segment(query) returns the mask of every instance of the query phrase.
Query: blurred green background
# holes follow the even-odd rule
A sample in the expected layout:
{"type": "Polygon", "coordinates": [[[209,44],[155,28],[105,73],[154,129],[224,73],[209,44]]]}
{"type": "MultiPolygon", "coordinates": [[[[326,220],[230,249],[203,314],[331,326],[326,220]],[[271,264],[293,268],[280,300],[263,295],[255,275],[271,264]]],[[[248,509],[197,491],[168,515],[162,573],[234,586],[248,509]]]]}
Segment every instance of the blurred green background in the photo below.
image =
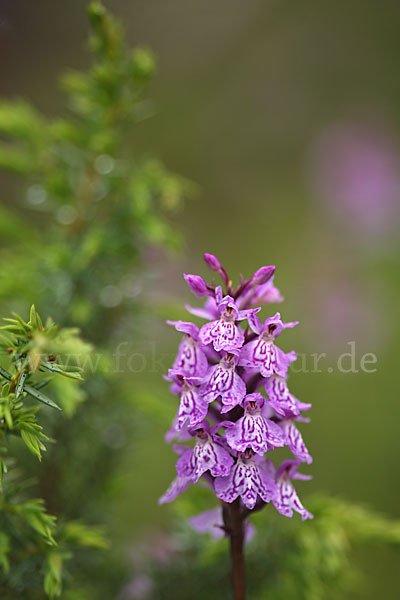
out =
{"type": "MultiPolygon", "coordinates": [[[[174,457],[162,438],[176,405],[161,377],[173,357],[178,337],[163,325],[163,317],[187,318],[176,304],[191,300],[181,277],[182,270],[207,275],[200,258],[203,251],[213,252],[224,262],[233,277],[250,274],[262,264],[277,264],[275,281],[286,299],[280,310],[285,320],[300,320],[300,327],[286,335],[282,345],[306,355],[307,372],[311,370],[310,354],[327,353],[320,363],[321,373],[303,372],[292,375],[292,389],[301,400],[313,402],[312,421],[301,429],[314,458],[312,482],[299,486],[303,495],[319,490],[370,506],[394,517],[400,517],[398,467],[399,387],[397,375],[399,327],[400,83],[398,76],[400,7],[397,2],[365,0],[345,2],[235,0],[211,2],[113,0],[105,4],[123,21],[130,45],[144,44],[157,55],[158,74],[149,87],[154,117],[137,125],[130,141],[130,154],[158,156],[169,168],[196,183],[198,190],[175,220],[185,239],[182,252],[173,258],[154,248],[145,255],[149,277],[140,283],[141,300],[149,304],[153,315],[127,339],[126,353],[145,352],[146,368],[125,369],[121,377],[136,416],[134,437],[123,441],[126,453],[114,476],[113,525],[124,544],[134,547],[141,539],[157,539],[159,527],[166,529],[170,509],[157,507],[157,499],[172,479],[174,457]],[[336,367],[338,357],[349,350],[349,342],[355,342],[357,367],[363,354],[372,353],[377,356],[376,373],[340,373],[336,367]],[[146,405],[154,395],[161,400],[157,419],[146,405]]],[[[0,11],[1,97],[25,97],[50,116],[63,106],[57,84],[61,71],[87,65],[85,1],[71,0],[67,2],[1,0],[0,11]]],[[[361,598],[374,598],[378,592],[387,599],[398,598],[398,555],[385,549],[362,550],[356,560],[371,573],[368,588],[363,589],[361,598]]],[[[1,174],[2,203],[25,211],[20,185],[11,177],[1,174]]]]}

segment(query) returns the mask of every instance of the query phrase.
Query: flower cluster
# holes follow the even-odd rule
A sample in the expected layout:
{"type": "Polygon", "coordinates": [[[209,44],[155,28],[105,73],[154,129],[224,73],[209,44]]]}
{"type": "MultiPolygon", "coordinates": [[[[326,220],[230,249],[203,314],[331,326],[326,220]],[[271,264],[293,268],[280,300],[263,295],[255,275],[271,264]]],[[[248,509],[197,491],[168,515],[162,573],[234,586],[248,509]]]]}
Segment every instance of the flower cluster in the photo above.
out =
{"type": "Polygon", "coordinates": [[[286,329],[294,327],[298,322],[283,323],[279,313],[262,321],[258,314],[262,305],[283,300],[273,282],[275,266],[262,266],[247,280],[242,279],[235,291],[225,268],[215,256],[205,253],[204,258],[208,266],[220,275],[225,289],[225,296],[222,286],[209,285],[198,275],[183,275],[189,287],[196,296],[206,298],[203,308],[186,307],[189,312],[208,321],[201,328],[188,321],[167,321],[183,336],[176,359],[166,378],[172,383],[170,390],[180,398],[177,415],[166,437],[167,441],[185,442],[194,438],[194,447],[176,443],[173,448],[179,456],[176,466],[177,476],[159,502],[169,502],[201,478],[221,501],[232,504],[238,497],[249,512],[271,501],[281,514],[291,517],[296,510],[304,520],[313,516],[302,505],[292,483],[293,479],[308,479],[309,476],[298,474],[298,468],[302,462],[311,463],[312,459],[295,422],[308,420],[302,414],[312,406],[301,402],[290,393],[287,383],[288,367],[297,358],[294,351],[286,353],[276,344],[278,336],[286,329]],[[294,459],[286,460],[276,468],[269,457],[274,448],[288,446],[294,459]]]}

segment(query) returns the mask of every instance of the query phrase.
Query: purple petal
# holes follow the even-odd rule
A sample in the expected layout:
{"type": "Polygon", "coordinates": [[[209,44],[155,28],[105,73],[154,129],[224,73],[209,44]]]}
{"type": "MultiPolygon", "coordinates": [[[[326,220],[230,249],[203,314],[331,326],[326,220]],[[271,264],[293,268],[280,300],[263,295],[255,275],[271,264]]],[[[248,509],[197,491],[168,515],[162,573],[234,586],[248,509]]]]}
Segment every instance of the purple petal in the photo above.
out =
{"type": "Polygon", "coordinates": [[[267,433],[268,449],[273,449],[273,447],[283,447],[286,441],[281,429],[274,421],[270,420],[266,420],[267,426],[267,433]]]}
{"type": "Polygon", "coordinates": [[[251,448],[254,453],[262,455],[269,450],[277,446],[282,447],[285,443],[285,436],[279,426],[271,420],[267,420],[261,413],[262,406],[257,405],[250,407],[251,403],[255,404],[255,401],[247,400],[253,396],[261,396],[261,400],[264,400],[260,394],[253,394],[246,397],[245,404],[245,412],[244,416],[226,430],[225,436],[228,443],[231,448],[240,452],[244,452],[247,448],[251,448]]]}
{"type": "Polygon", "coordinates": [[[274,328],[274,335],[279,335],[279,334],[283,329],[283,322],[281,321],[280,314],[278,311],[275,315],[266,319],[265,320],[262,325],[262,332],[265,332],[271,326],[275,327],[274,328]]]}
{"type": "Polygon", "coordinates": [[[199,392],[199,389],[194,386],[184,386],[182,390],[178,412],[178,418],[177,425],[178,429],[182,428],[184,424],[188,422],[190,427],[192,427],[204,420],[207,415],[208,409],[208,403],[204,400],[199,392]]]}
{"type": "Polygon", "coordinates": [[[288,367],[288,362],[285,354],[271,341],[267,341],[261,336],[253,340],[248,343],[242,348],[240,356],[239,365],[252,368],[257,368],[263,377],[269,377],[276,373],[285,377],[288,367]]]}
{"type": "Polygon", "coordinates": [[[299,513],[303,520],[309,518],[313,518],[313,515],[306,510],[302,504],[290,480],[286,478],[283,478],[277,481],[277,492],[273,502],[277,510],[283,515],[289,517],[293,517],[293,510],[299,513]]]}
{"type": "Polygon", "coordinates": [[[197,442],[193,453],[194,472],[192,478],[195,483],[196,483],[203,473],[209,470],[214,477],[228,475],[231,469],[233,463],[233,459],[225,449],[216,442],[212,441],[211,436],[207,442],[197,442]]]}
{"type": "Polygon", "coordinates": [[[219,317],[219,315],[215,299],[212,297],[208,297],[205,303],[203,308],[192,307],[189,305],[185,305],[186,310],[192,314],[201,318],[210,319],[215,319],[219,317]]]}
{"type": "Polygon", "coordinates": [[[309,465],[312,461],[312,458],[302,438],[301,434],[294,424],[292,420],[281,421],[281,426],[284,432],[286,438],[286,442],[292,452],[297,459],[303,462],[307,462],[309,465]]]}
{"type": "Polygon", "coordinates": [[[255,407],[260,409],[264,406],[265,400],[261,393],[257,392],[253,392],[253,393],[247,395],[243,401],[243,406],[246,410],[246,408],[251,408],[253,411],[255,407]],[[256,407],[251,406],[255,403],[256,407]]]}
{"type": "Polygon", "coordinates": [[[274,286],[271,280],[262,286],[255,290],[254,295],[254,303],[260,304],[259,303],[263,304],[276,303],[283,302],[284,299],[280,292],[278,288],[274,286]]]}
{"type": "Polygon", "coordinates": [[[176,497],[185,491],[189,487],[193,480],[189,477],[181,477],[177,476],[173,481],[170,486],[164,494],[159,500],[158,502],[161,506],[161,504],[168,503],[176,499],[176,497]]]}
{"type": "Polygon", "coordinates": [[[246,519],[244,527],[245,526],[244,540],[245,544],[247,544],[251,542],[254,537],[256,533],[256,529],[254,525],[247,520],[246,519]]]}
{"type": "Polygon", "coordinates": [[[199,336],[202,344],[206,345],[212,343],[214,348],[217,352],[221,351],[225,351],[229,352],[240,348],[244,342],[244,332],[236,325],[234,321],[227,321],[223,319],[220,319],[206,324],[201,328],[199,336]]]}
{"type": "Polygon", "coordinates": [[[291,351],[285,354],[285,358],[282,360],[285,360],[287,365],[287,369],[289,367],[291,363],[297,360],[297,354],[295,351],[291,351]]]}
{"type": "MultiPolygon", "coordinates": [[[[228,475],[230,471],[233,464],[233,459],[227,451],[218,444],[210,444],[210,448],[205,451],[203,447],[202,454],[202,459],[204,462],[205,456],[209,456],[213,453],[215,458],[215,462],[210,468],[211,474],[215,477],[220,476],[224,476],[228,475]]],[[[208,465],[208,457],[206,462],[208,465]]]]}
{"type": "Polygon", "coordinates": [[[280,478],[280,477],[286,473],[290,479],[297,478],[297,471],[300,465],[301,465],[301,461],[297,459],[288,459],[281,463],[276,471],[276,479],[280,478]]]}
{"type": "Polygon", "coordinates": [[[288,328],[292,328],[298,324],[298,321],[294,322],[283,323],[281,320],[279,311],[273,317],[267,318],[264,322],[262,326],[262,332],[267,332],[268,330],[272,330],[273,337],[275,338],[279,336],[284,329],[288,328]]]}
{"type": "Polygon", "coordinates": [[[169,443],[175,440],[180,441],[186,441],[192,438],[191,434],[188,432],[187,425],[185,425],[181,428],[178,428],[178,417],[176,416],[173,420],[170,428],[165,435],[165,441],[169,443]]]}
{"type": "MultiPolygon", "coordinates": [[[[218,505],[218,507],[201,513],[188,519],[189,522],[193,529],[199,533],[209,533],[212,537],[212,538],[217,540],[227,535],[227,534],[224,530],[224,525],[222,511],[222,507],[218,505]]],[[[256,531],[254,526],[246,520],[244,525],[245,527],[245,544],[249,543],[253,538],[256,531]]]]}
{"type": "Polygon", "coordinates": [[[206,374],[208,367],[208,363],[207,358],[199,343],[189,336],[185,336],[181,342],[179,348],[178,353],[173,365],[173,370],[180,370],[183,374],[191,376],[203,376],[206,374]]]}
{"type": "Polygon", "coordinates": [[[260,320],[256,313],[252,313],[248,318],[248,322],[250,327],[253,331],[255,333],[259,335],[261,332],[262,328],[260,320]]]}
{"type": "Polygon", "coordinates": [[[258,308],[243,310],[239,310],[237,320],[239,321],[247,319],[250,323],[250,319],[255,315],[261,310],[261,307],[256,307],[258,308]]]}
{"type": "Polygon", "coordinates": [[[250,510],[254,508],[259,495],[264,502],[269,502],[273,497],[275,493],[275,486],[273,482],[259,466],[252,459],[245,462],[240,457],[228,477],[218,477],[215,482],[215,490],[217,497],[229,503],[233,502],[239,495],[243,502],[250,510]]]}
{"type": "Polygon", "coordinates": [[[193,449],[191,448],[183,447],[186,449],[182,453],[176,464],[176,470],[179,477],[183,478],[188,477],[192,477],[194,468],[192,462],[193,449]]]}
{"type": "Polygon", "coordinates": [[[296,402],[298,410],[301,411],[309,410],[312,406],[312,404],[310,403],[306,403],[302,402],[296,398],[296,402]]]}
{"type": "MultiPolygon", "coordinates": [[[[180,395],[182,384],[181,382],[175,382],[170,386],[170,390],[172,394],[176,395],[180,395]]],[[[164,378],[168,380],[168,376],[163,376],[164,378]]]]}
{"type": "Polygon", "coordinates": [[[308,481],[312,479],[312,475],[304,474],[296,472],[296,473],[293,474],[292,479],[295,479],[308,481]]]}
{"type": "Polygon", "coordinates": [[[193,529],[199,533],[208,533],[215,539],[220,539],[226,535],[223,529],[223,520],[221,507],[218,507],[201,513],[193,517],[188,520],[193,529]]]}
{"type": "Polygon", "coordinates": [[[270,404],[276,413],[282,416],[299,416],[299,411],[298,404],[295,398],[290,393],[285,379],[275,374],[264,380],[264,387],[270,401],[270,404]]]}
{"type": "Polygon", "coordinates": [[[259,465],[260,469],[264,472],[264,476],[266,477],[273,482],[275,481],[276,470],[274,465],[272,461],[268,459],[262,458],[261,456],[257,455],[256,455],[254,461],[259,465]]]}
{"type": "Polygon", "coordinates": [[[225,436],[228,443],[231,448],[240,452],[244,452],[249,446],[255,453],[263,455],[268,450],[267,433],[267,428],[265,420],[261,415],[255,416],[246,415],[238,420],[234,425],[234,426],[226,430],[225,436]]]}
{"type": "Polygon", "coordinates": [[[231,467],[233,463],[233,459],[228,452],[208,435],[205,440],[197,439],[195,447],[181,456],[176,465],[178,476],[182,477],[191,476],[194,483],[197,483],[199,479],[206,471],[210,471],[213,476],[225,476],[229,474],[231,467]]]}
{"type": "Polygon", "coordinates": [[[221,397],[222,401],[225,406],[221,412],[226,412],[241,402],[246,394],[246,386],[242,379],[235,371],[235,362],[234,358],[228,359],[224,357],[221,362],[210,369],[208,376],[208,382],[203,386],[202,391],[204,399],[209,403],[221,397]]]}
{"type": "Polygon", "coordinates": [[[239,308],[255,305],[263,305],[273,303],[282,302],[284,299],[277,288],[273,284],[273,277],[269,281],[262,285],[257,286],[246,291],[238,300],[239,308]]]}
{"type": "Polygon", "coordinates": [[[180,320],[176,321],[167,320],[167,324],[174,326],[177,331],[184,333],[191,336],[194,340],[198,339],[199,330],[198,326],[190,322],[180,320]]]}
{"type": "Polygon", "coordinates": [[[222,314],[226,309],[230,309],[232,313],[235,317],[236,318],[238,313],[238,309],[235,301],[233,297],[229,295],[225,295],[218,303],[217,301],[217,306],[219,314],[222,314]]]}
{"type": "Polygon", "coordinates": [[[217,307],[219,306],[222,301],[223,297],[222,290],[222,286],[217,286],[215,289],[215,300],[217,307]]]}
{"type": "Polygon", "coordinates": [[[275,417],[276,416],[275,412],[271,406],[272,405],[268,402],[266,402],[263,407],[262,409],[262,413],[265,418],[267,419],[271,419],[275,417]]]}

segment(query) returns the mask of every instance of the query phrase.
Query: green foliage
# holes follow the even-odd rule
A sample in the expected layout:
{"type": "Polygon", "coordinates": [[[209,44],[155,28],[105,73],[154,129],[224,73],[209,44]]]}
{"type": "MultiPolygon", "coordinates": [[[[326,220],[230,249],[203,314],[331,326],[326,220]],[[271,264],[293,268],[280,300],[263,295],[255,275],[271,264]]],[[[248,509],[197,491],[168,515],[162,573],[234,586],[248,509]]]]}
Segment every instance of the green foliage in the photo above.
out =
{"type": "MultiPolygon", "coordinates": [[[[365,543],[390,543],[400,548],[400,522],[394,522],[370,510],[333,498],[319,496],[307,499],[307,504],[315,516],[313,520],[304,522],[297,518],[289,519],[281,517],[271,506],[253,515],[252,520],[257,529],[256,536],[246,547],[249,600],[272,597],[276,600],[292,598],[299,600],[334,600],[354,597],[355,587],[361,576],[354,563],[352,553],[355,547],[365,543]]],[[[156,561],[157,552],[147,558],[149,566],[148,574],[155,587],[148,600],[185,599],[190,589],[190,597],[194,600],[204,598],[205,593],[210,600],[231,600],[228,577],[230,567],[226,539],[214,541],[207,535],[200,536],[189,529],[182,517],[188,510],[191,503],[184,501],[178,510],[177,528],[179,533],[169,543],[170,555],[168,560],[156,561]]]]}
{"type": "MultiPolygon", "coordinates": [[[[31,452],[40,460],[42,452],[46,450],[44,443],[50,439],[42,432],[42,426],[37,423],[38,406],[26,406],[26,400],[31,398],[53,408],[60,409],[58,405],[40,390],[51,381],[42,377],[42,373],[49,372],[81,380],[81,368],[76,365],[61,365],[56,362],[59,352],[66,348],[71,349],[76,347],[79,351],[90,349],[78,339],[76,330],[59,330],[50,317],[44,326],[34,306],[31,306],[29,322],[25,322],[17,313],[13,318],[6,318],[7,325],[1,326],[2,334],[0,353],[6,357],[8,369],[0,366],[0,376],[3,380],[0,401],[1,442],[0,450],[3,457],[7,449],[6,441],[10,434],[19,436],[31,452]]],[[[6,467],[4,458],[2,458],[3,472],[6,467]]]]}
{"type": "MultiPolygon", "coordinates": [[[[25,312],[32,302],[66,329],[54,333],[49,322],[47,334],[37,328],[26,343],[17,340],[22,325],[15,316],[3,335],[15,335],[15,351],[9,355],[5,343],[3,378],[16,388],[0,399],[0,409],[10,437],[17,437],[37,459],[48,449],[38,470],[22,452],[18,461],[38,477],[34,486],[50,510],[75,527],[63,528],[67,547],[86,542],[91,546],[102,546],[102,541],[83,527],[83,522],[104,524],[112,545],[106,559],[90,552],[68,556],[64,597],[82,600],[114,597],[120,587],[125,570],[111,524],[110,497],[113,487],[113,474],[122,459],[124,440],[132,439],[135,415],[124,379],[127,375],[114,373],[112,356],[120,340],[136,334],[143,320],[143,303],[138,292],[147,282],[142,260],[149,243],[174,249],[179,247],[180,238],[170,222],[193,187],[186,180],[168,171],[156,157],[141,155],[134,136],[135,129],[155,111],[146,97],[146,87],[155,72],[155,59],[147,48],[129,49],[125,43],[122,27],[98,1],[88,6],[90,30],[89,41],[92,63],[85,72],[70,71],[61,78],[67,106],[63,114],[49,117],[24,100],[0,102],[0,169],[13,173],[19,183],[16,195],[0,207],[0,310],[25,312]],[[68,326],[78,323],[85,337],[96,346],[96,354],[81,346],[78,338],[68,326]],[[44,404],[62,408],[65,419],[60,419],[58,410],[44,410],[38,424],[38,408],[44,404]],[[22,372],[13,384],[11,378],[17,365],[22,372]],[[85,368],[85,382],[81,387],[79,367],[85,368]]],[[[60,586],[60,564],[67,561],[59,542],[45,562],[30,568],[12,568],[12,583],[0,595],[14,600],[25,581],[31,581],[31,598],[40,597],[42,582],[36,572],[44,572],[46,593],[57,594],[60,586]]]]}
{"type": "MultiPolygon", "coordinates": [[[[191,187],[182,178],[170,173],[155,159],[138,157],[129,134],[133,126],[152,112],[144,97],[144,89],[154,70],[154,59],[150,52],[142,48],[133,51],[126,48],[120,27],[99,2],[89,5],[91,30],[90,45],[94,59],[92,67],[86,72],[70,72],[62,79],[70,111],[66,117],[50,119],[22,101],[0,104],[0,168],[26,175],[30,183],[26,197],[31,209],[36,212],[38,225],[47,227],[45,253],[42,235],[32,231],[30,239],[32,259],[27,263],[25,250],[8,256],[10,261],[3,278],[10,284],[3,287],[0,296],[9,297],[11,290],[9,286],[19,282],[14,274],[29,271],[35,275],[31,283],[36,294],[44,284],[48,291],[48,301],[61,305],[74,321],[89,326],[94,325],[102,310],[99,298],[102,294],[104,304],[110,307],[123,304],[121,283],[137,264],[137,256],[146,241],[176,246],[178,238],[165,219],[166,213],[172,213],[181,207],[183,194],[191,187]]],[[[15,215],[2,208],[3,216],[18,230],[15,215]]]]}
{"type": "Polygon", "coordinates": [[[0,369],[1,394],[0,401],[0,445],[1,467],[0,512],[0,563],[2,567],[0,578],[1,598],[12,598],[14,594],[27,594],[36,598],[41,589],[40,583],[26,578],[20,580],[16,575],[28,569],[42,569],[44,573],[44,590],[50,598],[60,595],[62,587],[63,560],[72,556],[69,549],[78,546],[104,547],[104,541],[100,532],[82,524],[68,523],[61,528],[56,524],[56,518],[47,512],[43,499],[26,498],[29,480],[21,479],[12,456],[20,454],[20,448],[16,444],[19,439],[32,454],[40,460],[46,448],[45,443],[52,441],[43,432],[43,428],[39,421],[41,405],[60,410],[59,406],[40,390],[53,378],[62,376],[80,380],[82,369],[77,365],[69,364],[64,366],[56,361],[68,349],[68,357],[73,350],[76,356],[82,356],[82,352],[88,352],[91,348],[79,339],[77,330],[59,329],[49,317],[44,325],[33,305],[27,323],[18,315],[4,319],[8,324],[2,327],[0,350],[2,357],[0,369]]]}

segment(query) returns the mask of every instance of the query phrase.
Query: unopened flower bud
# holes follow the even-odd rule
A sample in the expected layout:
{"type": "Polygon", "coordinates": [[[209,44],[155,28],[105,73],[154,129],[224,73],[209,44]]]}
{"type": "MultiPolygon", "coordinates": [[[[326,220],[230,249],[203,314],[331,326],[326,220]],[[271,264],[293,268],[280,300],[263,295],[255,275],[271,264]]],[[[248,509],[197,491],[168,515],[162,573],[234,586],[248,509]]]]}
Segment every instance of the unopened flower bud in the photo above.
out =
{"type": "Polygon", "coordinates": [[[259,285],[261,285],[267,282],[273,275],[275,271],[275,266],[271,265],[272,266],[264,266],[258,269],[254,274],[252,278],[252,283],[259,285]]]}
{"type": "Polygon", "coordinates": [[[196,275],[188,274],[183,274],[184,278],[188,285],[191,291],[198,297],[202,297],[208,295],[208,289],[206,284],[200,276],[196,275]]]}
{"type": "Polygon", "coordinates": [[[222,266],[220,262],[216,256],[212,254],[206,253],[203,256],[206,263],[209,268],[214,271],[218,271],[222,269],[222,266]]]}

